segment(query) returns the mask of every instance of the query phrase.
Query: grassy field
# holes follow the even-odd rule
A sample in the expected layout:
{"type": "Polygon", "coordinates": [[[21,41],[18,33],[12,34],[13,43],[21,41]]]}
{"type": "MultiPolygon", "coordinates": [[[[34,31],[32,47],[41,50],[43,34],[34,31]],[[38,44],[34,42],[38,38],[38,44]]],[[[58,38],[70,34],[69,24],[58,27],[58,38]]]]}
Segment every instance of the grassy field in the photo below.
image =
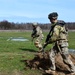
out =
{"type": "MultiPolygon", "coordinates": [[[[41,75],[43,74],[39,71],[37,70],[33,70],[27,69],[26,71],[25,67],[26,67],[24,62],[21,61],[24,60],[28,59],[28,60],[33,58],[35,53],[39,50],[36,48],[31,40],[30,36],[31,34],[31,32],[22,32],[24,31],[20,32],[13,32],[9,31],[11,32],[0,32],[0,75],[41,75]],[[23,41],[22,42],[20,41],[8,41],[6,40],[10,38],[11,37],[17,37],[15,38],[19,37],[23,37],[29,40],[30,41],[25,41],[27,42],[23,41]]],[[[75,32],[69,32],[69,48],[74,49],[75,49],[75,32]]],[[[51,47],[51,45],[48,45],[46,48],[46,50],[50,49],[51,47]]],[[[45,38],[43,39],[43,43],[46,37],[47,33],[48,32],[44,32],[45,38]]]]}

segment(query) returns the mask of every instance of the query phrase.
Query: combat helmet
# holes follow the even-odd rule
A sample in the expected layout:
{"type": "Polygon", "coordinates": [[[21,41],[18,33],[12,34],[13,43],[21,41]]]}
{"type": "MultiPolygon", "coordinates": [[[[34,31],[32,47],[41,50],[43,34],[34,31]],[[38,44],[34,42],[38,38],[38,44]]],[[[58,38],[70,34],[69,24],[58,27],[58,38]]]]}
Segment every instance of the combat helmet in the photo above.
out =
{"type": "Polygon", "coordinates": [[[31,24],[34,26],[37,26],[38,24],[39,23],[35,22],[31,24]]]}
{"type": "Polygon", "coordinates": [[[53,12],[48,15],[48,19],[57,19],[58,15],[58,13],[57,12],[53,12]]]}

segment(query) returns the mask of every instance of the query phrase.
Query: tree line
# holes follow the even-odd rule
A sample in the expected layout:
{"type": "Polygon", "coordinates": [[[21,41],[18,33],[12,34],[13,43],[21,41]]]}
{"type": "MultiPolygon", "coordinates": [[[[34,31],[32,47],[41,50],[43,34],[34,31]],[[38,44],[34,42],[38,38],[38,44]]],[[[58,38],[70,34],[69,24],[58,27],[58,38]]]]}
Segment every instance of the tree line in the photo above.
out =
{"type": "MultiPolygon", "coordinates": [[[[12,29],[17,30],[21,29],[24,30],[32,30],[32,23],[19,23],[9,22],[5,20],[3,21],[1,21],[0,24],[0,30],[14,30],[12,29]]],[[[49,30],[51,25],[50,23],[44,23],[46,24],[38,23],[39,26],[44,30],[49,30]]],[[[70,30],[75,30],[75,22],[67,22],[66,25],[66,27],[70,30]]]]}

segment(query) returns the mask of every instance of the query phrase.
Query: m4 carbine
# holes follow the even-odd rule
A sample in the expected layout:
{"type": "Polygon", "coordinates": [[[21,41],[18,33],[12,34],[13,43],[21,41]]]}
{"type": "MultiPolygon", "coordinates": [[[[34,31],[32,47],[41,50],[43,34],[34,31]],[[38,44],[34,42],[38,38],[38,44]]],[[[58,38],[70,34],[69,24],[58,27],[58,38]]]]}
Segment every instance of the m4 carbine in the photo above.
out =
{"type": "Polygon", "coordinates": [[[48,35],[47,36],[46,40],[43,46],[41,51],[44,52],[45,47],[50,43],[51,43],[50,39],[52,35],[52,32],[55,26],[55,24],[53,27],[52,25],[48,35]]]}

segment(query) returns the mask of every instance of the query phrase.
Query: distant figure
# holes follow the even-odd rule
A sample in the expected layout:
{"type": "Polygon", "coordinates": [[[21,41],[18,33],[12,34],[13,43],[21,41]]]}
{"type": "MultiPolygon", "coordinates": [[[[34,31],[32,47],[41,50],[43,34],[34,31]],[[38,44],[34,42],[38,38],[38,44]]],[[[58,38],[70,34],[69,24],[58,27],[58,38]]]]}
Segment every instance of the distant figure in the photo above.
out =
{"type": "Polygon", "coordinates": [[[57,20],[58,16],[58,13],[56,12],[52,12],[54,13],[50,13],[48,16],[48,20],[49,19],[52,25],[49,33],[47,36],[47,38],[44,44],[43,49],[43,51],[45,47],[48,43],[49,44],[53,43],[53,47],[50,52],[49,55],[51,62],[50,69],[45,71],[46,73],[55,72],[56,68],[55,63],[55,57],[58,52],[60,53],[63,59],[63,62],[69,66],[70,70],[70,72],[75,74],[75,67],[73,63],[70,59],[69,57],[68,46],[68,40],[67,39],[68,31],[65,26],[65,22],[63,21],[59,21],[57,20]]]}
{"type": "Polygon", "coordinates": [[[34,37],[35,39],[34,44],[38,49],[39,47],[39,53],[42,47],[42,40],[44,36],[42,32],[42,30],[39,25],[38,27],[38,23],[35,22],[32,24],[33,30],[31,36],[33,41],[34,37]]]}

